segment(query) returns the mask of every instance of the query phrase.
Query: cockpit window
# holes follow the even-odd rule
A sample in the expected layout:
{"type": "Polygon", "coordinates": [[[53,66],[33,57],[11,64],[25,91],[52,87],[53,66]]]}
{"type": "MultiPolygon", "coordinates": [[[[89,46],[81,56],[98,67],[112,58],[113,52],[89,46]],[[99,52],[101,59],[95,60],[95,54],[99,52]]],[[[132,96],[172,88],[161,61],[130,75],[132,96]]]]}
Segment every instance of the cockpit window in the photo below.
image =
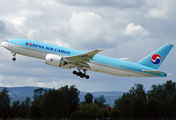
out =
{"type": "Polygon", "coordinates": [[[6,40],[6,42],[9,42],[9,40],[6,40]]]}

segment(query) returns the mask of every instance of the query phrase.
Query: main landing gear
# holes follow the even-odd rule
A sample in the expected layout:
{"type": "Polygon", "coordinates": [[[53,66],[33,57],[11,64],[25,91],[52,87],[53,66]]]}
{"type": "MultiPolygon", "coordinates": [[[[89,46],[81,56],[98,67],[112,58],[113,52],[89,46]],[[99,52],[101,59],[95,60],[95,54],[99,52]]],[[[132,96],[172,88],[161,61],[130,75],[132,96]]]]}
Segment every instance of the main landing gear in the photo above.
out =
{"type": "Polygon", "coordinates": [[[85,72],[83,73],[80,71],[76,72],[78,71],[73,71],[73,74],[79,76],[81,77],[79,78],[83,78],[86,77],[84,78],[89,79],[90,78],[88,74],[87,76],[85,72]]]}
{"type": "Polygon", "coordinates": [[[15,59],[16,56],[16,53],[12,53],[13,55],[12,61],[16,61],[16,57],[15,59]]]}

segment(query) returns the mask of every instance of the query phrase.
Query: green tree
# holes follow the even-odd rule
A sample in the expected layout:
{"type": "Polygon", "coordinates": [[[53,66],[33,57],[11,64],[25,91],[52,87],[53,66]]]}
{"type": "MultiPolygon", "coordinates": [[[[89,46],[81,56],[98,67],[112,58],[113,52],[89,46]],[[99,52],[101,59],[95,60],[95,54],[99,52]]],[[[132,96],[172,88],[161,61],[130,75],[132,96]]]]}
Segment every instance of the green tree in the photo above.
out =
{"type": "Polygon", "coordinates": [[[139,118],[143,117],[147,117],[148,113],[148,106],[145,92],[142,90],[143,91],[138,91],[138,93],[136,94],[138,94],[134,101],[134,117],[138,117],[139,118]]]}
{"type": "Polygon", "coordinates": [[[12,98],[10,98],[8,93],[9,91],[10,90],[6,90],[8,89],[4,87],[0,93],[0,103],[7,105],[11,104],[10,103],[10,99],[12,98]]]}
{"type": "Polygon", "coordinates": [[[106,115],[105,110],[101,108],[96,104],[92,103],[88,104],[85,104],[82,108],[81,110],[78,110],[71,114],[70,118],[104,118],[104,115],[106,115]]]}
{"type": "Polygon", "coordinates": [[[85,103],[87,103],[88,104],[93,102],[93,95],[92,94],[88,92],[84,97],[85,101],[85,103]]]}
{"type": "Polygon", "coordinates": [[[114,103],[115,104],[113,109],[112,109],[110,113],[110,117],[113,118],[120,117],[121,116],[120,113],[120,107],[119,109],[120,105],[119,107],[120,101],[121,98],[118,99],[116,99],[114,103]]]}
{"type": "Polygon", "coordinates": [[[137,97],[138,93],[142,91],[146,91],[144,90],[144,86],[141,84],[134,84],[134,88],[133,86],[129,91],[130,94],[133,95],[133,98],[132,98],[134,101],[135,97],[137,97]]]}
{"type": "MultiPolygon", "coordinates": [[[[176,87],[176,82],[172,82],[172,80],[170,80],[166,82],[167,83],[162,86],[164,86],[164,90],[165,90],[169,91],[169,95],[171,95],[171,96],[175,93],[176,87]]],[[[167,97],[167,93],[165,97],[164,95],[165,99],[167,97]]]]}
{"type": "Polygon", "coordinates": [[[41,109],[40,106],[34,103],[29,107],[28,116],[28,118],[41,118],[42,117],[41,113],[41,109]]]}
{"type": "Polygon", "coordinates": [[[163,85],[158,84],[160,85],[153,85],[151,88],[152,90],[148,92],[154,92],[155,90],[162,101],[163,103],[165,101],[167,96],[170,95],[171,97],[174,93],[176,89],[176,82],[172,82],[172,80],[171,80],[167,81],[168,82],[161,84],[163,85]]]}
{"type": "Polygon", "coordinates": [[[110,113],[110,116],[113,117],[133,117],[134,111],[134,102],[132,100],[132,94],[130,93],[124,93],[122,97],[118,99],[115,100],[115,104],[114,107],[110,113]]]}
{"type": "Polygon", "coordinates": [[[175,111],[176,103],[176,83],[170,80],[160,85],[154,85],[150,88],[153,90],[148,91],[147,95],[142,84],[135,84],[135,86],[130,89],[128,93],[124,93],[122,97],[121,97],[117,100],[116,98],[114,108],[110,113],[110,116],[113,117],[137,117],[135,118],[146,117],[163,118],[165,117],[172,118],[176,117],[176,109],[175,111]]]}
{"type": "Polygon", "coordinates": [[[94,103],[98,105],[99,107],[104,108],[105,106],[104,105],[106,101],[106,98],[105,100],[104,95],[100,95],[100,97],[94,99],[94,103]]]}
{"type": "Polygon", "coordinates": [[[12,107],[12,116],[15,117],[21,117],[21,112],[20,105],[20,101],[16,100],[18,101],[14,101],[12,107]]]}
{"type": "Polygon", "coordinates": [[[79,102],[79,108],[82,108],[85,104],[85,102],[83,101],[81,102],[79,102]]]}
{"type": "Polygon", "coordinates": [[[70,89],[67,85],[65,86],[60,88],[61,91],[64,92],[67,98],[67,103],[69,107],[69,115],[70,115],[75,111],[78,109],[79,101],[79,97],[80,91],[78,91],[77,87],[76,89],[74,85],[70,86],[70,89]]]}
{"type": "Polygon", "coordinates": [[[175,110],[176,106],[176,90],[175,92],[172,96],[169,102],[169,107],[170,109],[169,112],[170,110],[169,117],[174,118],[176,117],[176,108],[175,110]]]}
{"type": "Polygon", "coordinates": [[[170,105],[171,99],[170,95],[168,94],[164,103],[164,115],[163,116],[167,118],[168,118],[172,115],[170,115],[172,112],[170,105]]]}
{"type": "Polygon", "coordinates": [[[134,87],[131,88],[128,93],[124,93],[122,97],[118,99],[115,100],[115,102],[114,109],[110,112],[110,116],[113,117],[142,117],[147,116],[147,108],[148,110],[147,104],[146,93],[145,95],[144,86],[141,84],[135,84],[134,87]]]}
{"type": "Polygon", "coordinates": [[[33,97],[34,99],[34,103],[40,105],[41,101],[41,98],[44,92],[45,92],[43,88],[38,88],[40,89],[36,89],[35,88],[33,97]]]}
{"type": "Polygon", "coordinates": [[[10,114],[11,110],[10,105],[7,105],[0,102],[0,118],[8,118],[6,117],[11,116],[11,112],[10,114]]]}
{"type": "Polygon", "coordinates": [[[30,106],[28,110],[28,116],[26,117],[31,118],[41,118],[42,117],[41,112],[41,103],[42,101],[41,100],[43,95],[46,90],[45,90],[42,88],[37,88],[39,89],[35,89],[34,92],[33,96],[34,100],[34,101],[30,103],[29,100],[29,99],[28,97],[25,101],[26,103],[24,104],[28,104],[30,106]],[[30,105],[31,103],[31,107],[30,105]]]}
{"type": "Polygon", "coordinates": [[[0,93],[0,118],[7,118],[10,114],[10,107],[9,103],[10,105],[10,101],[11,97],[10,99],[8,92],[10,91],[8,90],[6,90],[8,89],[4,87],[0,93]]]}
{"type": "Polygon", "coordinates": [[[149,111],[149,115],[147,116],[152,117],[162,117],[163,115],[162,110],[163,112],[163,105],[159,96],[157,93],[158,92],[152,92],[147,96],[149,97],[148,101],[149,111]]]}
{"type": "Polygon", "coordinates": [[[44,93],[41,100],[41,113],[44,118],[60,118],[67,117],[69,108],[67,102],[67,97],[64,92],[58,89],[58,90],[53,89],[53,90],[50,89],[49,91],[44,93]]]}
{"type": "Polygon", "coordinates": [[[21,116],[22,118],[26,118],[27,117],[30,105],[30,97],[26,97],[25,101],[24,101],[20,104],[21,116]]]}
{"type": "MultiPolygon", "coordinates": [[[[30,103],[32,103],[28,110],[28,118],[41,118],[42,117],[41,110],[42,97],[44,93],[45,92],[47,91],[42,88],[39,88],[34,90],[34,96],[33,94],[34,101],[30,103]]],[[[25,101],[25,105],[26,104],[30,105],[29,99],[28,97],[25,101]]]]}
{"type": "Polygon", "coordinates": [[[160,101],[158,102],[162,104],[162,105],[160,109],[160,116],[164,117],[168,117],[172,116],[171,114],[172,112],[171,107],[172,109],[171,103],[172,105],[172,96],[174,95],[176,88],[176,82],[172,82],[172,80],[171,80],[167,81],[168,82],[161,84],[163,85],[158,84],[160,85],[153,85],[151,88],[153,89],[151,90],[147,93],[151,95],[149,95],[150,98],[152,94],[153,95],[152,97],[156,99],[154,100],[160,101]]]}
{"type": "Polygon", "coordinates": [[[26,97],[25,102],[24,100],[25,106],[29,107],[31,105],[31,101],[30,97],[26,97]]]}

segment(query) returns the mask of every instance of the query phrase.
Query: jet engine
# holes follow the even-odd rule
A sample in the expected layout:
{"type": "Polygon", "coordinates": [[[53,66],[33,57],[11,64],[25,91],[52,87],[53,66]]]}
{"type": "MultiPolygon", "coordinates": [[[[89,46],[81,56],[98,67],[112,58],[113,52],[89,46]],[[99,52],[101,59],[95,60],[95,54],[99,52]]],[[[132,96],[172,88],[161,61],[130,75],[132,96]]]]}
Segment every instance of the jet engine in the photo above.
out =
{"type": "Polygon", "coordinates": [[[59,67],[66,65],[67,63],[68,62],[64,61],[64,59],[60,56],[53,54],[47,54],[45,59],[45,63],[48,65],[59,67]]]}

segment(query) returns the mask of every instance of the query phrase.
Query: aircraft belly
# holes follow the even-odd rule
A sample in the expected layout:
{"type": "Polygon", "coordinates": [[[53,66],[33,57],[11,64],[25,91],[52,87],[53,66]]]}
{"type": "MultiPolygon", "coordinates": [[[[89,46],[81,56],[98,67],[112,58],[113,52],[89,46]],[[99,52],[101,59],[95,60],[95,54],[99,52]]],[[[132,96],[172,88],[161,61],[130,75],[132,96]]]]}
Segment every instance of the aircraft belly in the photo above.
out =
{"type": "Polygon", "coordinates": [[[91,70],[93,71],[100,72],[108,74],[117,76],[130,77],[155,77],[152,75],[147,74],[134,71],[130,70],[117,67],[103,64],[95,63],[89,63],[90,69],[91,70]]]}
{"type": "Polygon", "coordinates": [[[27,56],[36,58],[41,59],[45,60],[43,59],[45,59],[47,53],[45,52],[32,49],[27,49],[26,47],[22,47],[15,45],[9,45],[9,47],[7,49],[13,52],[18,54],[27,56]]]}
{"type": "Polygon", "coordinates": [[[44,60],[46,56],[46,53],[36,51],[26,50],[21,51],[20,49],[20,51],[16,53],[27,56],[36,58],[41,59],[43,59],[44,60]]]}
{"type": "Polygon", "coordinates": [[[101,66],[101,68],[103,71],[101,72],[105,73],[117,76],[133,77],[147,77],[145,75],[139,74],[132,72],[129,71],[124,69],[122,70],[121,68],[115,67],[117,68],[111,67],[107,67],[101,66]]]}

